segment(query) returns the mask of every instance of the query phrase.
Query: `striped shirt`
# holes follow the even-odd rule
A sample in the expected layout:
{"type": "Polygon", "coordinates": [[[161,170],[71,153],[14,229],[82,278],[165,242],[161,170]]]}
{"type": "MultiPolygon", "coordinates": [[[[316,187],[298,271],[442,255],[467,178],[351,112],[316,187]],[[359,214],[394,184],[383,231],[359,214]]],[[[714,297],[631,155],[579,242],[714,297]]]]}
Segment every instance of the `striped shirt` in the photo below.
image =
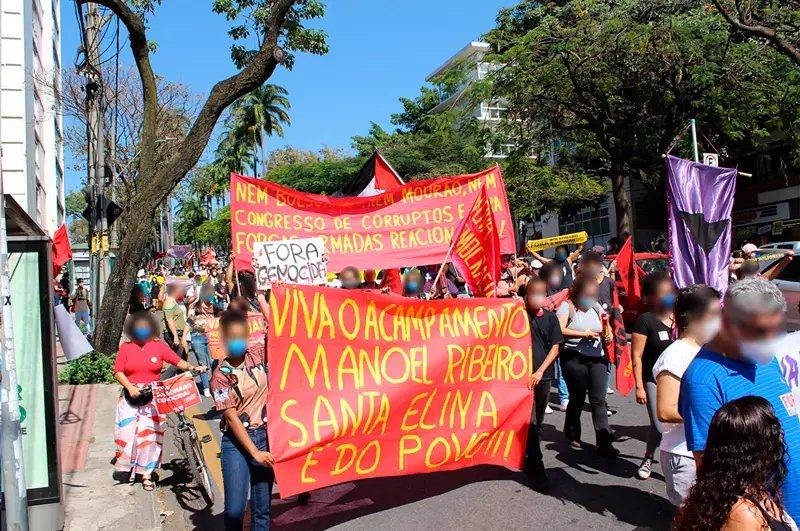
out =
{"type": "Polygon", "coordinates": [[[683,418],[688,449],[694,451],[705,451],[708,431],[713,416],[719,408],[729,401],[750,395],[762,397],[770,402],[783,428],[787,455],[787,474],[783,489],[784,503],[787,511],[795,521],[800,520],[800,423],[792,401],[787,399],[793,394],[782,377],[778,361],[773,359],[769,364],[759,365],[726,357],[703,347],[683,374],[679,399],[679,411],[683,418]]]}

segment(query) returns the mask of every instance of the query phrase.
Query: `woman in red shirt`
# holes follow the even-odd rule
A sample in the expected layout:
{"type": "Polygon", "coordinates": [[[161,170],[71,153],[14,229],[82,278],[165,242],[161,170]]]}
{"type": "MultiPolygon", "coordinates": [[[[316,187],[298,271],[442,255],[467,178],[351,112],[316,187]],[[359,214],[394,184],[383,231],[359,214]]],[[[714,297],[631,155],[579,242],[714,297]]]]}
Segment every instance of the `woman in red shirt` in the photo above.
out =
{"type": "Polygon", "coordinates": [[[112,462],[117,470],[131,473],[130,482],[135,481],[136,475],[141,474],[143,487],[147,491],[153,490],[155,486],[151,478],[152,473],[160,464],[163,439],[163,416],[158,413],[150,393],[142,393],[142,388],[160,379],[164,363],[172,364],[184,371],[192,370],[203,372],[207,369],[203,366],[194,367],[177,356],[165,342],[154,339],[158,334],[158,325],[149,312],[139,312],[129,316],[125,326],[125,333],[131,340],[120,345],[114,367],[114,376],[123,388],[117,405],[115,435],[117,450],[112,462]]]}

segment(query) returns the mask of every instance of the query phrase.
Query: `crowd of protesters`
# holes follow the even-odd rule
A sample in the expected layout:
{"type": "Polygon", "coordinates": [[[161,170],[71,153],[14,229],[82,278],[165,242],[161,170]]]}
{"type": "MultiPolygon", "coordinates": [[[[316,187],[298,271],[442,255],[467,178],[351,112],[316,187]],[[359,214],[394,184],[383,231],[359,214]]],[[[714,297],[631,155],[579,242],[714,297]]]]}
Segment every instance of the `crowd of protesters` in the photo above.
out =
{"type": "MultiPolygon", "coordinates": [[[[637,477],[648,479],[656,460],[664,473],[666,496],[676,508],[675,529],[797,529],[792,518],[800,518],[800,422],[797,409],[786,405],[791,392],[775,359],[778,338],[784,330],[786,303],[780,292],[753,264],[754,250],[746,247],[731,260],[731,285],[724,295],[703,284],[676,289],[667,271],[652,271],[641,279],[642,309],[632,328],[631,349],[636,402],[645,407],[649,428],[637,477]]],[[[118,409],[116,465],[142,477],[145,489],[153,489],[152,473],[159,464],[161,436],[140,440],[119,425],[127,418],[141,416],[158,434],[161,419],[151,405],[136,402],[141,387],[159,378],[162,362],[201,372],[200,391],[213,399],[221,418],[221,456],[225,495],[226,529],[241,529],[249,496],[251,529],[268,529],[274,477],[265,426],[267,378],[265,347],[249,347],[247,313],[259,312],[269,321],[268,292],[258,291],[253,273],[234,270],[232,258],[227,265],[212,263],[196,271],[140,270],[130,300],[127,340],[121,348],[114,371],[124,390],[118,409]],[[205,330],[209,319],[220,316],[221,341],[227,357],[214,365],[211,375],[202,371],[213,365],[205,330]],[[132,461],[125,448],[146,445],[148,462],[132,461]],[[198,366],[188,363],[190,350],[198,366]]],[[[595,435],[594,451],[605,458],[618,459],[606,396],[612,391],[611,366],[605,347],[612,337],[607,314],[624,309],[618,304],[615,260],[621,242],[613,238],[607,248],[556,248],[553,259],[535,253],[526,259],[504,256],[496,297],[520,297],[529,313],[534,368],[528,383],[534,398],[526,450],[525,471],[534,490],[547,490],[548,482],[539,441],[554,386],[558,393],[553,407],[564,411],[563,437],[574,451],[592,449],[581,429],[581,417],[587,398],[595,435]]],[[[328,282],[333,288],[369,290],[420,299],[471,297],[467,284],[453,265],[430,264],[413,268],[376,271],[346,267],[328,282]]],[[[72,297],[82,313],[88,298],[80,285],[72,297]]]]}

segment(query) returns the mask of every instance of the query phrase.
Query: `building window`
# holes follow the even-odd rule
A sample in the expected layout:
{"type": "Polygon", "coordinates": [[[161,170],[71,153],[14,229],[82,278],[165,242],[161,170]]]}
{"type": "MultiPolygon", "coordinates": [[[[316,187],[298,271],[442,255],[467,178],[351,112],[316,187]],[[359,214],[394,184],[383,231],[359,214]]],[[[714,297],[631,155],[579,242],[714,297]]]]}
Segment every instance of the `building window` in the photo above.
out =
{"type": "Polygon", "coordinates": [[[497,121],[502,120],[503,114],[506,109],[497,103],[481,103],[481,116],[484,120],[491,121],[497,121]]]}
{"type": "Polygon", "coordinates": [[[45,226],[45,192],[41,184],[37,182],[36,193],[36,207],[37,221],[43,226],[45,226]]]}
{"type": "Polygon", "coordinates": [[[54,65],[56,70],[60,70],[61,66],[57,47],[55,42],[53,42],[53,49],[52,47],[54,65]]]}
{"type": "Polygon", "coordinates": [[[587,207],[570,216],[562,217],[559,220],[559,233],[564,234],[585,231],[592,237],[593,241],[596,239],[610,236],[609,212],[607,207],[595,208],[587,207]]]}

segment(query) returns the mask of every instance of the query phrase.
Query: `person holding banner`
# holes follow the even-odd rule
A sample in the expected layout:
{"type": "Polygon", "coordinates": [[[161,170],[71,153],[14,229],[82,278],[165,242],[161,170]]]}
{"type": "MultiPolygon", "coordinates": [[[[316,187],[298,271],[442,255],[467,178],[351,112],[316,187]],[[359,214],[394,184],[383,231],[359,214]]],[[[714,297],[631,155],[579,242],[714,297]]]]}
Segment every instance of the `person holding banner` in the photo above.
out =
{"type": "Polygon", "coordinates": [[[155,485],[151,477],[153,471],[159,466],[162,452],[164,417],[159,414],[152,400],[152,394],[141,391],[154,382],[159,380],[165,362],[185,371],[205,372],[206,366],[194,366],[183,360],[162,341],[156,339],[158,327],[154,317],[148,312],[139,312],[129,316],[125,326],[125,333],[131,339],[120,346],[114,365],[114,377],[123,388],[117,404],[115,431],[114,436],[117,446],[113,464],[118,471],[130,472],[130,483],[134,482],[137,474],[141,474],[144,491],[152,491],[155,485]]]}
{"type": "Polygon", "coordinates": [[[555,314],[542,308],[546,298],[546,283],[543,279],[535,277],[528,281],[525,290],[525,303],[530,322],[534,369],[529,380],[529,387],[534,393],[534,407],[532,411],[527,440],[525,469],[532,477],[536,491],[547,489],[547,477],[544,471],[539,437],[552,383],[555,376],[554,367],[563,337],[558,319],[555,314]]]}
{"type": "Polygon", "coordinates": [[[570,253],[566,245],[560,245],[555,248],[555,259],[547,258],[534,251],[531,251],[532,256],[540,261],[544,264],[551,262],[557,263],[562,273],[562,281],[559,289],[568,289],[572,283],[574,278],[574,265],[579,258],[584,247],[584,243],[580,243],[573,252],[570,253]]]}
{"type": "Polygon", "coordinates": [[[214,370],[211,381],[211,385],[216,410],[222,412],[223,417],[220,423],[221,436],[221,459],[224,489],[224,516],[225,530],[242,530],[249,496],[251,513],[250,526],[251,531],[265,531],[269,529],[270,519],[270,506],[274,481],[274,459],[269,450],[266,426],[266,403],[268,380],[264,348],[248,348],[249,328],[246,314],[229,310],[220,317],[221,337],[227,356],[214,370]]]}
{"type": "Polygon", "coordinates": [[[588,394],[596,437],[597,450],[600,455],[611,458],[616,458],[620,452],[612,444],[612,438],[609,428],[606,398],[608,361],[605,356],[603,346],[604,339],[610,339],[610,329],[604,329],[602,317],[603,311],[597,301],[598,286],[594,278],[579,274],[570,287],[568,298],[558,307],[557,314],[565,340],[563,350],[560,356],[563,373],[569,392],[569,401],[566,408],[564,433],[573,448],[582,448],[580,418],[585,400],[588,394]]]}

